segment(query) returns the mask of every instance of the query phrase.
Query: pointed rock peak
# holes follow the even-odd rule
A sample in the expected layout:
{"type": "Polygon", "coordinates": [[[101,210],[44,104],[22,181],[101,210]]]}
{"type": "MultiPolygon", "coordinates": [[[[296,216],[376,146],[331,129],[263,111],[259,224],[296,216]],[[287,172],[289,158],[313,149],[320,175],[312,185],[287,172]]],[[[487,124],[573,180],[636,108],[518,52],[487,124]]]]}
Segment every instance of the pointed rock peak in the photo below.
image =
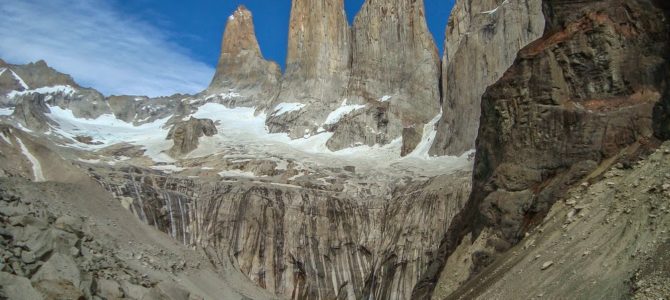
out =
{"type": "Polygon", "coordinates": [[[270,101],[274,98],[275,88],[278,84],[281,73],[279,66],[272,62],[265,60],[262,54],[256,37],[252,14],[245,6],[239,6],[235,12],[228,19],[222,41],[221,52],[215,75],[208,89],[208,93],[218,93],[227,104],[234,106],[259,106],[258,101],[270,101]]]}
{"type": "Polygon", "coordinates": [[[251,11],[247,9],[244,5],[240,5],[235,11],[232,15],[229,16],[228,20],[229,22],[234,21],[241,22],[239,21],[250,20],[252,19],[252,15],[251,11]]]}
{"type": "Polygon", "coordinates": [[[222,55],[227,53],[232,55],[236,55],[243,50],[252,51],[255,55],[260,55],[260,49],[256,38],[253,20],[252,13],[243,6],[239,6],[235,12],[229,17],[224,34],[222,49],[222,55]]]}

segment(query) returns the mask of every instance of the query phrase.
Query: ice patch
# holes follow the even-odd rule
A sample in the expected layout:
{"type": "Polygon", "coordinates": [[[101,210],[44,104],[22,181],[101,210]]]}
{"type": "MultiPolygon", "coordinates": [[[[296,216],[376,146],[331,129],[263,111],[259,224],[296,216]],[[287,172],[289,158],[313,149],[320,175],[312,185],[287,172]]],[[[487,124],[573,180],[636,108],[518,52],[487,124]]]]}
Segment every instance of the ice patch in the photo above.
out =
{"type": "Polygon", "coordinates": [[[17,75],[14,71],[10,69],[10,71],[15,79],[16,80],[17,80],[24,90],[28,90],[29,88],[29,87],[21,77],[17,75]]]}
{"type": "Polygon", "coordinates": [[[387,102],[391,100],[392,98],[392,96],[388,95],[384,95],[386,96],[381,97],[379,101],[382,102],[387,102]]]}
{"type": "Polygon", "coordinates": [[[12,115],[14,111],[14,108],[0,108],[0,116],[5,116],[12,115]]]}
{"type": "Polygon", "coordinates": [[[344,101],[340,107],[339,107],[334,111],[329,114],[324,123],[324,124],[328,125],[335,124],[341,120],[341,118],[345,116],[350,113],[359,109],[365,108],[365,105],[347,105],[346,102],[348,100],[344,100],[344,101]]]}
{"type": "Polygon", "coordinates": [[[305,104],[299,103],[281,103],[276,106],[274,111],[271,115],[278,116],[279,116],[286,113],[300,110],[305,107],[305,104]]]}
{"type": "Polygon", "coordinates": [[[45,181],[45,178],[42,171],[41,165],[38,159],[34,156],[30,152],[24,144],[21,139],[17,137],[17,140],[21,149],[23,153],[28,159],[31,163],[35,182],[41,182],[45,181]]]}
{"type": "Polygon", "coordinates": [[[58,94],[58,93],[66,95],[70,95],[75,94],[76,90],[70,86],[65,85],[58,85],[60,86],[55,86],[38,88],[33,90],[17,91],[13,91],[6,95],[10,98],[12,98],[32,93],[47,94],[58,94]]]}

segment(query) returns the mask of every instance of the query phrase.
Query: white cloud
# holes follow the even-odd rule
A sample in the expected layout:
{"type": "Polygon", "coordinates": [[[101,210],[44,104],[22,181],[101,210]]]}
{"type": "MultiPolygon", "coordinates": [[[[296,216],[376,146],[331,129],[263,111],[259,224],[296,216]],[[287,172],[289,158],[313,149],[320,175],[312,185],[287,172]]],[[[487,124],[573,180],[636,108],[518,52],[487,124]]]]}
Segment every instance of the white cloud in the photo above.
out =
{"type": "Polygon", "coordinates": [[[107,0],[10,0],[0,2],[0,57],[10,63],[24,63],[44,59],[49,65],[62,72],[70,74],[82,85],[93,87],[106,94],[132,94],[152,96],[199,92],[207,86],[214,72],[213,68],[190,57],[185,49],[169,41],[169,34],[154,26],[131,16],[124,15],[107,0]]]}

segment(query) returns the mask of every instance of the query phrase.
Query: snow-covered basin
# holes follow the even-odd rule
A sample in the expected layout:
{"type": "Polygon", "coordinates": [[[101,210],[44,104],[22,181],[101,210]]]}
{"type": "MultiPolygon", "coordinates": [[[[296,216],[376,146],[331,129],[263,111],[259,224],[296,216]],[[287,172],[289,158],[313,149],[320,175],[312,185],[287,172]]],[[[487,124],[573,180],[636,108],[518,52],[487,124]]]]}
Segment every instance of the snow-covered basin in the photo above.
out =
{"type": "MultiPolygon", "coordinates": [[[[192,116],[196,118],[212,119],[217,124],[218,134],[201,138],[199,147],[187,156],[193,158],[219,153],[230,154],[243,154],[261,158],[281,157],[283,159],[291,159],[307,164],[330,167],[356,166],[358,171],[389,169],[408,170],[425,175],[434,175],[447,173],[451,170],[462,169],[471,166],[466,154],[460,157],[428,157],[428,150],[435,136],[435,123],[439,120],[439,116],[425,126],[423,139],[415,152],[404,158],[400,157],[401,139],[399,138],[385,146],[360,146],[332,152],[325,146],[332,133],[327,132],[295,140],[290,139],[287,134],[280,133],[274,134],[269,133],[265,125],[266,115],[254,115],[254,108],[231,108],[215,103],[208,103],[201,106],[192,116]]],[[[175,162],[165,153],[174,143],[166,138],[169,129],[163,128],[169,117],[138,126],[120,120],[109,114],[103,115],[95,119],[76,118],[71,111],[53,105],[48,116],[60,125],[52,131],[73,140],[71,146],[83,149],[95,150],[119,143],[125,142],[141,146],[146,150],[145,154],[156,162],[175,162]],[[73,138],[80,135],[91,137],[101,145],[89,145],[76,142],[73,138]]]]}
{"type": "Polygon", "coordinates": [[[332,151],[327,148],[326,143],[333,134],[328,132],[293,140],[283,133],[269,134],[265,124],[266,115],[254,115],[254,108],[228,108],[223,105],[214,103],[207,103],[199,108],[193,117],[211,119],[217,123],[218,135],[201,139],[200,146],[188,156],[197,157],[218,153],[225,147],[230,148],[236,146],[247,154],[254,154],[258,157],[271,157],[276,156],[288,159],[293,159],[300,162],[332,167],[340,167],[350,165],[356,166],[357,170],[375,170],[387,168],[398,169],[409,169],[427,175],[443,174],[451,170],[467,168],[473,164],[467,159],[469,152],[460,157],[429,157],[428,152],[436,133],[434,127],[439,119],[439,115],[424,127],[424,138],[415,152],[404,158],[400,156],[402,142],[400,138],[387,145],[381,146],[360,146],[336,151],[332,151]]]}
{"type": "Polygon", "coordinates": [[[106,147],[112,145],[125,142],[142,146],[146,150],[146,155],[158,162],[172,162],[173,160],[166,154],[161,152],[170,148],[174,143],[165,139],[167,135],[168,130],[163,127],[169,118],[160,119],[153,122],[136,126],[118,119],[113,115],[109,114],[105,114],[93,119],[79,118],[75,117],[72,111],[68,109],[63,109],[57,106],[49,106],[50,112],[47,116],[58,123],[59,127],[52,129],[57,133],[73,140],[72,146],[84,149],[94,150],[106,147]],[[94,142],[101,144],[93,145],[78,143],[73,139],[77,136],[88,136],[92,137],[94,142]]]}

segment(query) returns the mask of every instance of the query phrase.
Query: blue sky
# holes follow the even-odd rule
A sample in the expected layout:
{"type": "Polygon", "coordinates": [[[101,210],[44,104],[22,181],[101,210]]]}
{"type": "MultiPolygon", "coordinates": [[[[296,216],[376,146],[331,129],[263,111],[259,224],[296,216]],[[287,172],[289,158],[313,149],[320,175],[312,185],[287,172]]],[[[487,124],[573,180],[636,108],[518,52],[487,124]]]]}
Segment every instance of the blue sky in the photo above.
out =
{"type": "MultiPolygon", "coordinates": [[[[0,39],[0,58],[12,63],[25,63],[42,59],[60,71],[70,74],[80,83],[98,89],[105,94],[167,95],[178,92],[195,93],[205,88],[211,79],[219,55],[221,38],[227,18],[241,3],[250,9],[254,15],[257,36],[265,57],[284,65],[291,0],[38,0],[8,0],[0,2],[0,39]]],[[[425,0],[427,22],[441,52],[446,23],[454,0],[425,0]]],[[[351,22],[365,0],[345,0],[347,14],[351,22]]]]}

